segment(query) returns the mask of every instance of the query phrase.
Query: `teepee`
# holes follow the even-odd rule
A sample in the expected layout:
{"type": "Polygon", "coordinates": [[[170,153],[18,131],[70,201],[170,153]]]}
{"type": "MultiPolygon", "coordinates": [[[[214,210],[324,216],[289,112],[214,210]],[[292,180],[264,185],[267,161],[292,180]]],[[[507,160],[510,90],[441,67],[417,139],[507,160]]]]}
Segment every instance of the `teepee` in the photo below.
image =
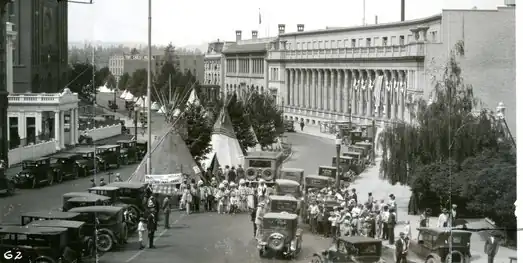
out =
{"type": "Polygon", "coordinates": [[[128,92],[126,89],[124,92],[123,91],[119,98],[122,99],[123,99],[127,96],[128,92]]]}
{"type": "Polygon", "coordinates": [[[206,160],[213,160],[215,156],[220,165],[224,166],[226,165],[238,167],[239,164],[243,165],[244,157],[243,152],[235,134],[230,117],[225,107],[221,111],[219,117],[214,125],[213,132],[211,138],[212,151],[206,156],[206,160]]]}
{"type": "Polygon", "coordinates": [[[262,148],[255,133],[254,129],[251,124],[250,131],[253,136],[256,143],[257,144],[253,147],[248,149],[247,152],[255,152],[262,151],[262,148]]]}

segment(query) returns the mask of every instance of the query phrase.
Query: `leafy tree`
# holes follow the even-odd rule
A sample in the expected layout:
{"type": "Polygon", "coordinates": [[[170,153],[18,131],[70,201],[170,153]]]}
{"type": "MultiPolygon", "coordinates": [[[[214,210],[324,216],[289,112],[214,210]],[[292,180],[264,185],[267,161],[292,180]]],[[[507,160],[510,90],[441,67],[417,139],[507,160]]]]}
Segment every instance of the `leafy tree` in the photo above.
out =
{"type": "Polygon", "coordinates": [[[213,129],[213,125],[209,119],[205,116],[206,112],[205,108],[200,105],[191,105],[186,108],[182,115],[183,121],[186,131],[187,136],[183,136],[186,144],[189,148],[192,155],[198,163],[204,159],[206,155],[212,151],[211,142],[211,136],[213,129]]]}
{"type": "Polygon", "coordinates": [[[263,147],[269,146],[276,142],[276,139],[281,133],[283,125],[282,111],[272,96],[268,93],[260,93],[252,91],[247,96],[245,105],[247,105],[246,114],[249,118],[250,122],[253,126],[254,131],[259,143],[263,147]]]}
{"type": "MultiPolygon", "coordinates": [[[[113,75],[112,74],[107,66],[102,68],[96,71],[95,76],[95,80],[97,84],[97,87],[102,86],[107,83],[109,76],[113,75]]],[[[115,86],[114,84],[113,89],[115,86]]]]}
{"type": "Polygon", "coordinates": [[[136,97],[143,96],[147,94],[147,70],[145,69],[139,69],[132,73],[132,74],[128,84],[128,90],[136,97]]]}
{"type": "Polygon", "coordinates": [[[128,86],[130,81],[131,75],[130,77],[129,73],[125,72],[120,77],[118,83],[118,89],[122,91],[127,89],[128,86]]]}
{"type": "Polygon", "coordinates": [[[92,84],[93,76],[93,65],[86,63],[75,63],[70,67],[68,88],[73,92],[78,93],[81,100],[90,102],[92,99],[94,91],[92,84]]]}
{"type": "Polygon", "coordinates": [[[109,74],[107,77],[105,82],[107,87],[112,90],[115,90],[117,87],[117,83],[116,79],[113,74],[109,74]]]}

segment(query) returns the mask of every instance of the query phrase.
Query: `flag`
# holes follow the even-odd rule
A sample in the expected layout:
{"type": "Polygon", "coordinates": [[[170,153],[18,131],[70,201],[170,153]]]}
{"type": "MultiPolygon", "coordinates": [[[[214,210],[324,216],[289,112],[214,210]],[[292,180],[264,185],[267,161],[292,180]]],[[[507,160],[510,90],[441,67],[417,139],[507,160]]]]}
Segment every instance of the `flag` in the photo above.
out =
{"type": "Polygon", "coordinates": [[[262,21],[261,12],[259,9],[259,23],[261,26],[262,21]]]}

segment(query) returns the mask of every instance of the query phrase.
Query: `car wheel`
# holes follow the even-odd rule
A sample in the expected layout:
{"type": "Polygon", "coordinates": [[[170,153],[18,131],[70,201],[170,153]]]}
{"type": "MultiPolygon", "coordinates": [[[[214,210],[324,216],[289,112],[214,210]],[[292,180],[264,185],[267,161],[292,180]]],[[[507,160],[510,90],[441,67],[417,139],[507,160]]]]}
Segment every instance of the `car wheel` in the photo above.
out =
{"type": "Polygon", "coordinates": [[[33,189],[37,188],[38,184],[38,179],[37,181],[36,176],[33,176],[33,178],[31,182],[31,188],[33,189]]]}
{"type": "Polygon", "coordinates": [[[323,261],[321,257],[317,255],[313,256],[313,257],[311,261],[311,263],[323,263],[323,261]]]}
{"type": "Polygon", "coordinates": [[[54,175],[52,171],[48,171],[47,174],[47,182],[49,186],[53,185],[54,181],[54,175]]]}
{"type": "Polygon", "coordinates": [[[61,183],[63,180],[63,176],[61,172],[57,172],[56,175],[56,179],[57,183],[61,183]]]}
{"type": "Polygon", "coordinates": [[[436,263],[436,260],[432,257],[428,258],[425,262],[426,263],[436,263]]]}
{"type": "Polygon", "coordinates": [[[102,234],[98,234],[97,241],[97,249],[102,252],[108,252],[112,249],[114,244],[112,239],[111,236],[105,233],[100,233],[102,234]]]}

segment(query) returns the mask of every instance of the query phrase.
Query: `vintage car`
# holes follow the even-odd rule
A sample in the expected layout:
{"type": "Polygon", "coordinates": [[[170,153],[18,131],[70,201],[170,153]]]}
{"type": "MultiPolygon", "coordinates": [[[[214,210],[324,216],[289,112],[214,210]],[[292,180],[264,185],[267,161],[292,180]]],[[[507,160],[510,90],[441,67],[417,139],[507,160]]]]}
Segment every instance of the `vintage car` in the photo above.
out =
{"type": "Polygon", "coordinates": [[[336,179],[336,167],[334,166],[319,166],[318,171],[318,175],[323,176],[329,177],[335,179],[336,179]]]}
{"type": "Polygon", "coordinates": [[[298,228],[298,215],[282,212],[284,213],[266,213],[263,218],[261,236],[258,242],[259,257],[274,256],[280,254],[286,257],[294,258],[301,251],[302,245],[302,229],[298,228]]]}
{"type": "Polygon", "coordinates": [[[364,146],[352,145],[347,148],[348,153],[349,152],[358,152],[360,153],[362,158],[368,158],[368,148],[364,146]]]}
{"type": "Polygon", "coordinates": [[[291,196],[274,195],[270,195],[268,198],[268,211],[276,213],[285,212],[299,215],[299,200],[291,196]]]}
{"type": "Polygon", "coordinates": [[[470,249],[470,244],[471,232],[463,230],[452,230],[451,232],[444,228],[418,228],[418,237],[411,240],[409,247],[409,251],[416,256],[427,263],[432,263],[449,262],[449,257],[452,257],[451,262],[460,262],[465,263],[470,262],[470,258],[471,254],[470,249]],[[450,251],[450,246],[449,242],[452,238],[452,251],[450,251]]]}
{"type": "Polygon", "coordinates": [[[82,192],[74,192],[70,193],[63,194],[63,200],[62,211],[68,211],[73,208],[77,207],[90,206],[107,206],[112,204],[110,197],[94,194],[82,192]],[[84,194],[82,195],[76,195],[78,194],[84,194]]]}
{"type": "Polygon", "coordinates": [[[34,221],[39,220],[64,220],[81,221],[80,218],[80,214],[71,212],[53,211],[40,211],[36,212],[30,212],[22,213],[21,216],[21,225],[26,225],[34,221]]]}
{"type": "MultiPolygon", "coordinates": [[[[142,203],[144,195],[146,194],[148,185],[145,183],[121,182],[113,182],[106,186],[109,187],[114,187],[118,189],[116,194],[119,201],[123,203],[128,205],[128,209],[137,216],[142,215],[144,211],[144,208],[142,203]]],[[[109,194],[109,192],[106,193],[109,194]]]]}
{"type": "Polygon", "coordinates": [[[5,170],[4,168],[0,168],[0,193],[5,193],[6,195],[10,195],[14,194],[16,188],[15,183],[14,181],[9,178],[5,175],[5,170]]]}
{"type": "Polygon", "coordinates": [[[139,160],[143,159],[146,155],[147,153],[148,145],[147,141],[137,141],[136,144],[137,149],[138,157],[139,160]]]}
{"type": "MultiPolygon", "coordinates": [[[[344,158],[350,158],[350,164],[343,164],[347,166],[345,168],[352,170],[353,172],[357,174],[357,175],[362,173],[365,170],[366,166],[366,161],[363,157],[363,155],[359,152],[349,151],[351,152],[345,152],[342,154],[344,158]]],[[[345,163],[349,163],[348,159],[345,163]]]]}
{"type": "Polygon", "coordinates": [[[51,185],[54,183],[55,175],[52,169],[50,169],[50,157],[43,157],[38,159],[30,160],[24,160],[22,163],[22,170],[13,177],[16,186],[21,186],[26,187],[35,188],[43,184],[51,185]]]}
{"type": "Polygon", "coordinates": [[[363,142],[359,142],[355,143],[355,146],[364,147],[365,147],[367,154],[367,155],[371,155],[374,149],[374,144],[370,142],[366,141],[361,141],[363,142]]]}
{"type": "Polygon", "coordinates": [[[301,187],[299,183],[293,180],[283,179],[277,179],[276,178],[274,188],[275,186],[275,194],[278,195],[289,195],[295,197],[296,199],[300,199],[302,198],[302,194],[301,187]]]}
{"type": "Polygon", "coordinates": [[[281,169],[283,161],[282,157],[284,153],[280,152],[259,152],[258,151],[249,153],[249,155],[244,158],[245,163],[244,167],[247,180],[254,181],[261,178],[265,180],[267,185],[272,185],[275,179],[279,179],[280,177],[281,169]]]}
{"type": "Polygon", "coordinates": [[[120,153],[121,164],[127,165],[132,163],[136,163],[140,161],[138,151],[137,144],[135,140],[121,140],[117,141],[117,143],[121,148],[120,153]]]}
{"type": "Polygon", "coordinates": [[[81,221],[86,222],[86,233],[95,233],[97,230],[97,248],[99,251],[106,252],[110,251],[118,245],[122,245],[127,242],[128,232],[127,224],[124,220],[124,208],[116,206],[88,206],[84,207],[79,207],[73,208],[68,212],[79,213],[81,221]]]}
{"type": "Polygon", "coordinates": [[[140,204],[143,196],[137,196],[133,199],[128,197],[120,197],[121,188],[113,186],[105,185],[107,186],[98,186],[87,189],[89,193],[105,196],[110,198],[110,202],[112,205],[119,206],[125,208],[127,212],[125,220],[129,231],[134,232],[138,225],[138,221],[142,211],[140,204]],[[138,198],[140,198],[140,203],[138,203],[138,198]]]}
{"type": "Polygon", "coordinates": [[[106,171],[113,166],[117,169],[120,167],[120,162],[121,158],[120,147],[119,145],[104,145],[96,147],[97,154],[100,158],[102,170],[106,171]]]}
{"type": "MultiPolygon", "coordinates": [[[[51,156],[52,161],[51,165],[55,171],[56,177],[57,182],[61,182],[64,179],[75,179],[79,177],[81,173],[79,167],[86,166],[88,160],[84,160],[80,154],[74,153],[58,153],[51,156]]],[[[87,174],[83,173],[82,176],[87,176],[87,174]]]]}
{"type": "Polygon", "coordinates": [[[286,133],[287,132],[295,132],[295,130],[294,121],[292,120],[284,120],[284,125],[286,133]]]}
{"type": "Polygon", "coordinates": [[[82,156],[83,162],[78,162],[79,166],[78,168],[80,176],[84,176],[84,177],[95,172],[100,172],[101,164],[99,156],[95,156],[95,147],[79,147],[72,150],[68,152],[78,154],[82,156]]]}
{"type": "Polygon", "coordinates": [[[281,168],[280,174],[280,178],[294,181],[301,185],[302,184],[303,184],[304,173],[304,169],[294,168],[281,168]]]}
{"type": "Polygon", "coordinates": [[[313,188],[318,189],[322,189],[330,186],[334,183],[334,179],[333,178],[319,175],[307,175],[304,180],[305,184],[304,183],[304,188],[305,192],[308,192],[308,189],[313,188]]]}
{"type": "Polygon", "coordinates": [[[69,247],[68,232],[67,228],[47,227],[6,226],[0,227],[0,236],[3,236],[0,240],[0,254],[9,262],[26,262],[65,263],[73,263],[78,262],[79,256],[73,249],[69,247]]]}
{"type": "Polygon", "coordinates": [[[96,253],[95,243],[93,237],[85,234],[84,228],[85,222],[80,221],[58,220],[37,220],[39,221],[34,221],[26,225],[26,227],[44,227],[63,228],[67,229],[68,235],[68,246],[72,248],[76,253],[81,260],[83,262],[94,258],[96,253]]]}
{"type": "MultiPolygon", "coordinates": [[[[314,253],[311,262],[314,263],[348,263],[352,262],[355,263],[366,262],[370,263],[385,262],[382,258],[382,242],[381,240],[363,236],[344,236],[337,239],[331,247],[319,253],[314,253]]],[[[391,260],[386,262],[392,262],[391,260]]]]}

